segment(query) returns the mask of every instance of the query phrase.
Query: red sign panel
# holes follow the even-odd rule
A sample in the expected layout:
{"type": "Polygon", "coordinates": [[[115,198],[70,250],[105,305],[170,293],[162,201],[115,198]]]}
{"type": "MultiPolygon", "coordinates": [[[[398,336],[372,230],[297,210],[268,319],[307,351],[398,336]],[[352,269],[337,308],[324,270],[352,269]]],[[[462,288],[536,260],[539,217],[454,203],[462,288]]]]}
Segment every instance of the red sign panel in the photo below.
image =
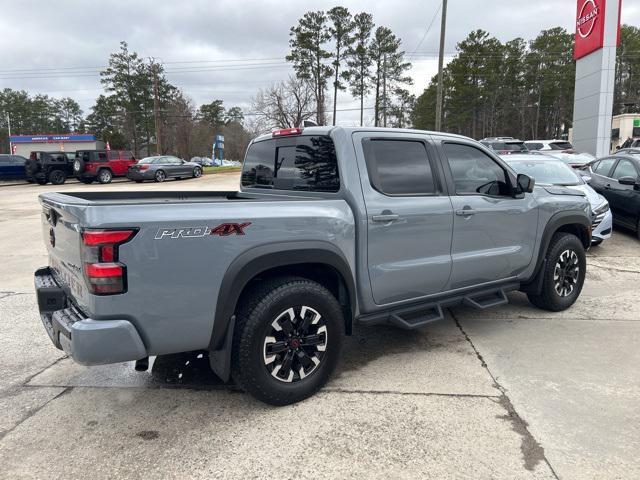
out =
{"type": "Polygon", "coordinates": [[[606,0],[578,0],[577,7],[575,44],[574,59],[579,59],[603,47],[604,41],[604,32],[605,8],[606,0]]]}

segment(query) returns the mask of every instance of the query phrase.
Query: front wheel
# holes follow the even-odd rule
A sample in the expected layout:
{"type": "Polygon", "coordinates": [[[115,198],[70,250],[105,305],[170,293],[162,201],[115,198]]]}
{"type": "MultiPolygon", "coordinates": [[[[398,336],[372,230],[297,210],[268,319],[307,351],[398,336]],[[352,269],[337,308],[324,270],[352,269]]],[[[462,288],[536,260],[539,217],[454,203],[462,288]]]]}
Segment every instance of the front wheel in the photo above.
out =
{"type": "Polygon", "coordinates": [[[158,170],[155,175],[155,181],[159,183],[164,182],[166,178],[166,175],[164,171],[160,170],[158,170]]]}
{"type": "Polygon", "coordinates": [[[543,277],[542,291],[540,295],[528,294],[529,301],[539,308],[551,311],[561,311],[570,307],[578,299],[584,283],[586,272],[586,256],[582,241],[572,234],[559,232],[553,236],[547,251],[546,262],[542,273],[543,277]]]}
{"type": "Polygon", "coordinates": [[[199,178],[202,174],[202,169],[199,167],[195,167],[193,170],[193,178],[199,178]]]}
{"type": "Polygon", "coordinates": [[[111,171],[106,169],[102,169],[98,174],[98,179],[99,183],[103,184],[107,184],[111,183],[113,176],[112,172],[111,171]]]}
{"type": "Polygon", "coordinates": [[[256,285],[241,299],[233,340],[232,363],[232,375],[242,388],[261,401],[274,405],[286,405],[300,401],[314,394],[326,383],[337,363],[341,347],[344,328],[344,321],[341,308],[335,297],[323,286],[313,281],[298,277],[279,277],[256,285]]]}

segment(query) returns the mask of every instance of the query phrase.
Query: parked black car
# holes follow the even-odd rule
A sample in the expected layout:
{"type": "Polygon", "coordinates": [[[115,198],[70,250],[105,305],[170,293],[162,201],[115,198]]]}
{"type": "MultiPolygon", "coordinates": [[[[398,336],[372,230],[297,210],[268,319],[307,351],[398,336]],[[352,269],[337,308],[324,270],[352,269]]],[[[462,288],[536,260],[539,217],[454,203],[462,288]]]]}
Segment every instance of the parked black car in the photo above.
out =
{"type": "Polygon", "coordinates": [[[635,230],[640,239],[640,156],[636,155],[618,153],[618,154],[596,160],[586,165],[583,169],[590,178],[589,183],[594,189],[608,200],[613,216],[615,224],[635,230]]]}
{"type": "Polygon", "coordinates": [[[27,159],[18,155],[0,154],[0,180],[7,180],[26,179],[26,175],[25,164],[27,159]]]}
{"type": "Polygon", "coordinates": [[[27,180],[43,185],[49,182],[55,185],[60,185],[65,183],[66,179],[74,175],[73,168],[73,160],[75,157],[75,153],[55,152],[33,151],[26,163],[27,180]]]}

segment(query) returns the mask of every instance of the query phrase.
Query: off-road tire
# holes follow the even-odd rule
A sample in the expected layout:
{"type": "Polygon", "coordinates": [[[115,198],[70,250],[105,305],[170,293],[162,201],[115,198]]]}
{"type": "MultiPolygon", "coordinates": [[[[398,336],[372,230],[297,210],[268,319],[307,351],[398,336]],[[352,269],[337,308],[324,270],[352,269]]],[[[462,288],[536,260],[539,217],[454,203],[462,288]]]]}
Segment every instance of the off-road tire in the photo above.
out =
{"type": "Polygon", "coordinates": [[[344,320],[342,310],[336,298],[323,286],[313,281],[301,277],[283,276],[257,283],[241,298],[236,313],[236,321],[233,339],[231,372],[232,376],[239,386],[256,398],[266,403],[279,406],[294,403],[309,397],[315,393],[324,385],[335,368],[340,354],[344,331],[344,320]],[[308,375],[290,383],[276,379],[265,363],[264,351],[267,337],[271,331],[273,323],[284,311],[301,306],[307,306],[315,310],[320,314],[326,328],[325,345],[321,361],[308,375]]]}
{"type": "Polygon", "coordinates": [[[84,172],[86,166],[84,160],[81,158],[75,158],[73,164],[73,169],[75,174],[78,175],[84,172]]]}
{"type": "Polygon", "coordinates": [[[67,177],[65,173],[61,170],[55,170],[51,171],[48,176],[49,181],[54,185],[61,185],[65,183],[67,177]]]}
{"type": "Polygon", "coordinates": [[[99,183],[104,184],[110,184],[113,178],[113,173],[108,169],[102,169],[98,172],[97,177],[97,179],[99,183]]]}
{"type": "Polygon", "coordinates": [[[163,182],[167,179],[166,174],[163,170],[159,170],[155,173],[154,178],[154,180],[159,183],[163,182]]]}
{"type": "MultiPolygon", "coordinates": [[[[552,238],[546,253],[546,263],[542,272],[543,278],[542,289],[540,295],[529,294],[527,295],[530,302],[537,307],[546,310],[555,312],[564,310],[570,307],[576,301],[580,294],[584,283],[586,272],[586,258],[584,246],[579,238],[570,233],[558,232],[552,238]],[[567,257],[567,252],[572,252],[576,254],[578,271],[576,280],[570,293],[564,296],[557,291],[557,287],[556,268],[562,264],[561,256],[567,257]]],[[[573,254],[569,253],[569,259],[573,254]]]]}

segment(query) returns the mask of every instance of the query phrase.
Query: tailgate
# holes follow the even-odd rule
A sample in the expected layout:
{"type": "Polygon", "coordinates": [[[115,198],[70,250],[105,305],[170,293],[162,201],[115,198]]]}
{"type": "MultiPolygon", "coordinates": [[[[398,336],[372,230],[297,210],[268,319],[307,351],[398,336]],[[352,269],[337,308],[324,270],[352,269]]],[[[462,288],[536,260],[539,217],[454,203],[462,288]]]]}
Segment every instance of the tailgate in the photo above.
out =
{"type": "Polygon", "coordinates": [[[43,208],[41,217],[43,237],[49,256],[49,262],[53,275],[63,288],[68,296],[79,304],[86,304],[88,293],[82,270],[81,245],[81,229],[79,225],[79,220],[69,209],[62,205],[42,199],[43,208]]]}

